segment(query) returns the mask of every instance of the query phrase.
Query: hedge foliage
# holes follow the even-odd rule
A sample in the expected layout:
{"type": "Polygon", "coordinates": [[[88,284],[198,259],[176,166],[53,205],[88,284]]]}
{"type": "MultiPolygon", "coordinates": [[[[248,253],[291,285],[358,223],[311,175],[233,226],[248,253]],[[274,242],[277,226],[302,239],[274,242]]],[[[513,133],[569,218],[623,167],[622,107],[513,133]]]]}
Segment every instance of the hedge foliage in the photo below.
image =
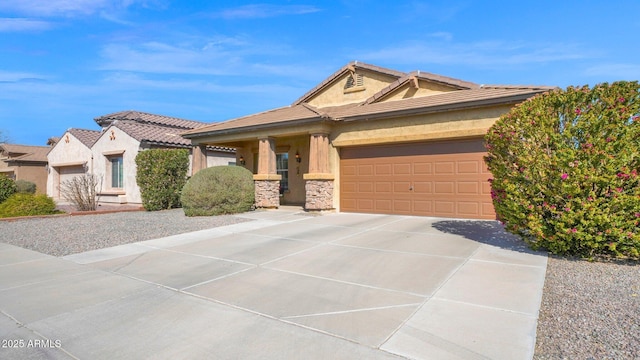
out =
{"type": "Polygon", "coordinates": [[[2,203],[6,200],[17,191],[15,181],[3,174],[0,174],[0,203],[2,203]]]}
{"type": "Polygon", "coordinates": [[[521,104],[499,119],[486,135],[487,156],[485,160],[494,177],[491,183],[493,203],[499,219],[503,221],[507,230],[520,235],[534,248],[543,248],[555,254],[576,255],[588,258],[606,256],[639,258],[640,252],[640,178],[638,174],[640,167],[640,85],[636,82],[602,83],[593,87],[570,87],[565,90],[556,90],[535,97],[521,104]]]}
{"type": "Polygon", "coordinates": [[[142,202],[145,209],[149,211],[154,211],[180,207],[180,193],[186,182],[189,165],[189,151],[186,149],[153,149],[144,151],[138,153],[135,160],[137,167],[136,180],[141,192],[142,202]]]}
{"type": "Polygon", "coordinates": [[[236,166],[217,166],[201,170],[189,179],[183,190],[181,199],[184,212],[188,216],[206,216],[239,213],[251,210],[254,203],[255,192],[252,172],[242,167],[236,166]]]}
{"type": "Polygon", "coordinates": [[[27,193],[15,193],[2,203],[0,205],[0,218],[41,215],[47,215],[59,213],[56,209],[56,205],[53,199],[43,194],[39,195],[35,195],[27,193]]]}
{"type": "Polygon", "coordinates": [[[36,190],[36,184],[30,181],[29,181],[21,179],[16,181],[15,180],[16,190],[17,192],[22,193],[26,193],[35,194],[36,190]]]}

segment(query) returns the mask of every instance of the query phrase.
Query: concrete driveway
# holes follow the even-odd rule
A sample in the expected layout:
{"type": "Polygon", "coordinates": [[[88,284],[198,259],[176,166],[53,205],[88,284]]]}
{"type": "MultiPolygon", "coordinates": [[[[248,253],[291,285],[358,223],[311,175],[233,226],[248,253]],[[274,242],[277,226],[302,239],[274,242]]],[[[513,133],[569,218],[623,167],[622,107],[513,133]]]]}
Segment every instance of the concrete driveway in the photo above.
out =
{"type": "Polygon", "coordinates": [[[0,358],[109,359],[475,359],[532,359],[535,342],[536,325],[546,268],[547,256],[527,250],[520,241],[503,232],[495,222],[400,216],[343,213],[314,216],[290,209],[242,214],[255,221],[57,258],[0,243],[0,358]]]}

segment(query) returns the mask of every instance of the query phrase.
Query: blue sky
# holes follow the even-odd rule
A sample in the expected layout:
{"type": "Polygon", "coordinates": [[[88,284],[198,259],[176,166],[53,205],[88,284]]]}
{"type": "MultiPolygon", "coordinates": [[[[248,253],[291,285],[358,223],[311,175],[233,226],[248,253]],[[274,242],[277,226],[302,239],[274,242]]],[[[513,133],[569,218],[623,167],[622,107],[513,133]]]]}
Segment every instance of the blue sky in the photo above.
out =
{"type": "Polygon", "coordinates": [[[215,122],[287,105],[350,61],[356,60],[401,71],[421,70],[483,84],[527,84],[565,86],[640,79],[640,17],[640,1],[401,1],[344,0],[340,1],[275,1],[79,0],[1,0],[0,5],[0,132],[14,143],[44,146],[49,137],[62,135],[68,127],[98,129],[92,118],[123,110],[136,110],[206,122],[215,122]]]}

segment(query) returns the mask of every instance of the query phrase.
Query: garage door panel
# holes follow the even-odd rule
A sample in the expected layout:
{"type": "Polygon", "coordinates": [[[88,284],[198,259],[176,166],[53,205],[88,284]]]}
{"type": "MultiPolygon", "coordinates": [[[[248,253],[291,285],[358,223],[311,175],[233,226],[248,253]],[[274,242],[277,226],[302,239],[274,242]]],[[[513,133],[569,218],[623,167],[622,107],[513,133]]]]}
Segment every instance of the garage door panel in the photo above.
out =
{"type": "Polygon", "coordinates": [[[458,161],[457,164],[457,173],[460,174],[478,174],[480,171],[480,166],[479,161],[458,161]]]}
{"type": "Polygon", "coordinates": [[[405,163],[401,164],[394,164],[393,167],[393,175],[410,175],[412,172],[412,168],[411,163],[405,163]]]}
{"type": "Polygon", "coordinates": [[[374,183],[372,182],[360,182],[357,187],[359,193],[374,193],[374,183]]]}
{"type": "Polygon", "coordinates": [[[392,168],[393,164],[387,163],[383,164],[376,164],[375,167],[375,175],[378,176],[385,176],[392,175],[393,173],[392,168]]]}
{"type": "Polygon", "coordinates": [[[480,204],[477,202],[464,202],[460,201],[462,202],[458,202],[458,213],[461,214],[470,216],[474,217],[478,217],[481,215],[480,208],[480,204]]]}
{"type": "Polygon", "coordinates": [[[435,163],[435,174],[438,175],[454,175],[455,173],[455,163],[453,162],[444,162],[440,161],[435,163]]]}
{"type": "Polygon", "coordinates": [[[392,193],[393,183],[389,181],[390,182],[376,182],[375,185],[375,189],[376,193],[388,193],[388,194],[392,193]]]}
{"type": "Polygon", "coordinates": [[[480,194],[480,184],[477,182],[470,182],[461,181],[457,182],[457,194],[475,195],[480,194]]]}
{"type": "Polygon", "coordinates": [[[433,193],[432,188],[432,183],[430,182],[414,182],[413,187],[414,185],[413,192],[413,193],[417,195],[422,194],[431,194],[433,193]]]}
{"type": "Polygon", "coordinates": [[[367,176],[374,175],[374,166],[372,165],[366,164],[368,165],[358,165],[357,168],[357,175],[360,176],[367,176]]]}
{"type": "Polygon", "coordinates": [[[453,181],[449,181],[445,182],[435,182],[434,185],[434,189],[435,193],[439,194],[454,195],[454,189],[455,185],[453,181]]]}
{"type": "Polygon", "coordinates": [[[388,199],[379,199],[375,200],[375,210],[382,212],[386,212],[391,210],[393,209],[392,204],[392,200],[388,199]]]}
{"type": "Polygon", "coordinates": [[[413,165],[413,171],[414,175],[428,175],[432,174],[433,170],[433,164],[429,162],[415,162],[413,165]]]}
{"type": "Polygon", "coordinates": [[[490,185],[487,180],[492,177],[482,159],[486,153],[482,144],[482,139],[432,143],[374,146],[341,149],[341,211],[407,214],[415,215],[494,219],[495,215],[490,195],[490,185]],[[359,191],[353,191],[355,182],[359,191]]]}

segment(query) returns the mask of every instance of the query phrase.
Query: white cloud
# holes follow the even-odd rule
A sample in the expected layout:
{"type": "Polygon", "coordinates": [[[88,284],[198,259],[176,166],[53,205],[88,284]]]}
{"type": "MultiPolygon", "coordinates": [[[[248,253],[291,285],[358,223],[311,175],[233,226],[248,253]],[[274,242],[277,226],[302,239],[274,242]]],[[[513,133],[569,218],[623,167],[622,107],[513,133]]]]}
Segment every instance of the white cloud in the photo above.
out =
{"type": "Polygon", "coordinates": [[[24,18],[0,18],[0,32],[19,32],[38,31],[47,30],[53,27],[53,23],[46,21],[24,18]]]}
{"type": "Polygon", "coordinates": [[[29,82],[44,81],[47,77],[39,74],[23,72],[17,72],[1,71],[0,69],[0,83],[8,83],[25,82],[29,82]]]}
{"type": "MultiPolygon", "coordinates": [[[[402,45],[370,51],[364,51],[356,57],[370,61],[382,61],[398,63],[422,63],[426,64],[463,65],[483,67],[496,67],[537,63],[543,63],[582,59],[594,56],[575,44],[532,44],[516,42],[494,41],[486,41],[467,43],[458,43],[450,41],[428,41],[407,43],[402,45]]],[[[447,40],[447,36],[442,35],[438,37],[447,40]]]]}
{"type": "Polygon", "coordinates": [[[213,14],[211,16],[229,19],[266,18],[287,15],[298,15],[318,12],[322,10],[312,5],[282,5],[260,4],[251,4],[233,8],[229,8],[213,14]]]}

